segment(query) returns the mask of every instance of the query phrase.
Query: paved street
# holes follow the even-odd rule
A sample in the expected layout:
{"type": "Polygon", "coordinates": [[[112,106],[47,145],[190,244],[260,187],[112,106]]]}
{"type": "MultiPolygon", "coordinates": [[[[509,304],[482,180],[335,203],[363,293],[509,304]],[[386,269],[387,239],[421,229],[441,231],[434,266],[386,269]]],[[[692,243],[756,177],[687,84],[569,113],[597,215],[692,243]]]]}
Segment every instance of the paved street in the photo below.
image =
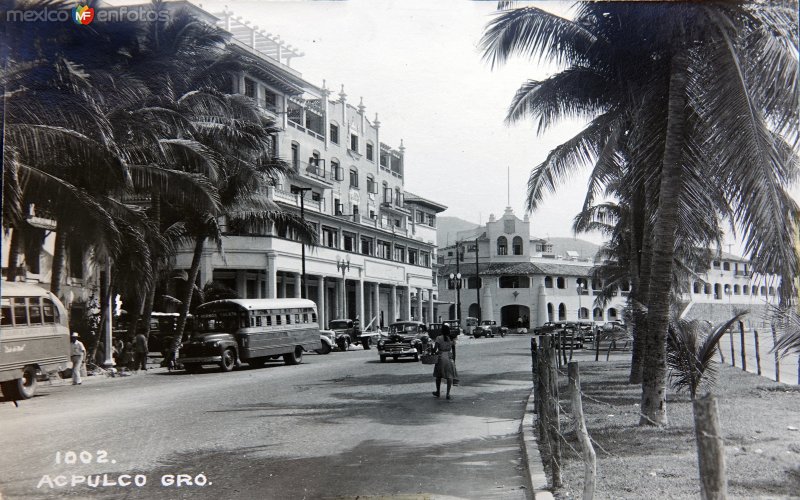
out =
{"type": "Polygon", "coordinates": [[[432,367],[411,361],[379,363],[376,350],[309,354],[300,366],[269,365],[261,369],[242,368],[226,375],[210,369],[201,374],[167,373],[161,369],[125,378],[91,378],[80,387],[41,384],[38,396],[16,408],[11,403],[0,403],[0,491],[2,498],[343,498],[429,494],[434,498],[529,498],[530,489],[522,460],[519,426],[530,387],[529,336],[513,336],[493,339],[465,339],[459,346],[457,363],[462,384],[454,388],[452,401],[433,398],[432,367]]]}

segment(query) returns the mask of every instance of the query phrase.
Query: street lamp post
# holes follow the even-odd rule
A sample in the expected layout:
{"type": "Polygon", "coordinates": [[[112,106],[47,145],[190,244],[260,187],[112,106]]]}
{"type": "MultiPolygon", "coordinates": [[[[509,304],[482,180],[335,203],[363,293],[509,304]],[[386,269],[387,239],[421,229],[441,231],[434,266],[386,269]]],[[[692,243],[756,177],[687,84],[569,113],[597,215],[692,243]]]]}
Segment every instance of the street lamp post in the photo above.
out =
{"type": "Polygon", "coordinates": [[[343,317],[348,317],[347,304],[347,292],[346,287],[345,274],[350,268],[350,258],[348,254],[345,258],[341,258],[337,256],[337,270],[340,270],[342,273],[342,303],[343,317]]]}
{"type": "Polygon", "coordinates": [[[456,320],[461,328],[461,322],[460,309],[461,305],[460,300],[460,296],[461,282],[462,276],[460,272],[454,273],[450,273],[449,280],[450,286],[456,289],[457,297],[457,303],[456,320]]]}
{"type": "MultiPolygon", "coordinates": [[[[301,298],[307,298],[306,287],[306,265],[305,244],[301,241],[301,298]]],[[[304,202],[305,192],[312,189],[307,187],[305,188],[296,188],[296,189],[300,196],[300,208],[301,220],[305,221],[304,216],[304,202]]]]}

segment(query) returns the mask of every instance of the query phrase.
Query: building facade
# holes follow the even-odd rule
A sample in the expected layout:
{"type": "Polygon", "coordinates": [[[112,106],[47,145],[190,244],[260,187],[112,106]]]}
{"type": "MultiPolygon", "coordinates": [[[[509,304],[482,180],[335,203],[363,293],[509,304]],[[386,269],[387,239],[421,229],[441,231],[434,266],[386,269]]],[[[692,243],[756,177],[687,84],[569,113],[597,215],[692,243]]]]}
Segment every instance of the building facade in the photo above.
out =
{"type": "MultiPolygon", "coordinates": [[[[599,247],[586,241],[570,238],[532,238],[529,218],[520,219],[507,207],[502,217],[497,219],[492,215],[487,223],[472,230],[458,232],[458,244],[439,249],[440,266],[437,275],[440,300],[451,303],[449,308],[441,314],[450,319],[471,317],[495,321],[505,326],[514,327],[520,322],[527,328],[539,326],[549,321],[566,321],[589,320],[600,323],[622,319],[622,315],[630,290],[624,286],[615,290],[609,303],[602,306],[595,301],[606,283],[592,278],[592,269],[596,266],[595,255],[599,247]],[[450,279],[460,273],[461,279],[450,279]]],[[[726,314],[736,309],[756,309],[769,303],[777,303],[778,278],[753,274],[746,260],[721,251],[708,271],[687,284],[682,312],[684,316],[727,319],[726,314]]]]}
{"type": "MultiPolygon", "coordinates": [[[[281,179],[264,194],[285,210],[300,215],[316,227],[320,245],[305,248],[284,231],[274,227],[262,234],[226,234],[223,242],[224,254],[208,248],[201,259],[199,285],[213,280],[229,286],[244,298],[307,297],[317,303],[322,326],[336,318],[361,318],[363,325],[385,326],[397,319],[419,319],[432,322],[437,291],[433,279],[433,267],[436,260],[436,215],[447,207],[405,190],[405,146],[393,147],[383,142],[378,114],[369,119],[362,98],[352,105],[342,85],[338,92],[306,82],[288,63],[293,58],[303,55],[276,38],[260,31],[225,10],[212,20],[232,34],[231,50],[256,63],[249,72],[232,76],[232,91],[252,97],[274,119],[278,129],[273,153],[291,164],[293,176],[281,179]]],[[[175,258],[175,268],[186,269],[191,263],[191,252],[182,252],[175,258]]]]}

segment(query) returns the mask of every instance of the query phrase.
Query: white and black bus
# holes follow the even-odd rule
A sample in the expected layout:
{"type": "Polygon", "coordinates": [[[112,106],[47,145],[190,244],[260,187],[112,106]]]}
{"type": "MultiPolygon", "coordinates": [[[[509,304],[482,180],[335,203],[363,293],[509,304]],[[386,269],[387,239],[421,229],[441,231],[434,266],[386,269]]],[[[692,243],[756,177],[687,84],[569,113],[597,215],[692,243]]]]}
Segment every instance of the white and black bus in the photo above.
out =
{"type": "Polygon", "coordinates": [[[12,400],[27,399],[33,397],[38,376],[65,370],[70,364],[69,331],[66,310],[59,300],[51,292],[32,284],[9,282],[3,282],[0,294],[0,307],[2,314],[0,321],[0,387],[5,397],[12,400]]]}
{"type": "Polygon", "coordinates": [[[303,352],[321,348],[320,333],[316,305],[312,300],[290,298],[275,299],[231,299],[215,301],[200,305],[195,312],[193,332],[187,342],[183,343],[180,349],[179,361],[188,372],[198,371],[204,364],[218,364],[223,371],[229,371],[242,361],[256,367],[264,366],[265,362],[283,357],[285,364],[292,365],[302,362],[303,352]]]}

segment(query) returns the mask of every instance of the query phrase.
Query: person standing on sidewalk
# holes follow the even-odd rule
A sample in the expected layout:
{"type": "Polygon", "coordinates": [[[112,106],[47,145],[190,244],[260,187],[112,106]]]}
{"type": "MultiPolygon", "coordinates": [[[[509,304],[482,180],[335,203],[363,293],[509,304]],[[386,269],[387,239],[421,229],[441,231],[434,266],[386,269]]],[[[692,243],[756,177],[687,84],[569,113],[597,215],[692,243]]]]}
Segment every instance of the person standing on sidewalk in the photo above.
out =
{"type": "Polygon", "coordinates": [[[72,375],[73,385],[81,385],[82,381],[81,376],[81,370],[86,353],[86,349],[82,342],[79,339],[79,334],[73,331],[70,338],[71,342],[70,348],[72,365],[72,375]]]}
{"type": "Polygon", "coordinates": [[[434,367],[433,375],[436,379],[436,391],[432,393],[436,398],[440,397],[440,393],[442,378],[446,379],[447,386],[446,399],[451,399],[450,393],[453,383],[453,379],[456,378],[455,365],[452,359],[453,342],[450,337],[449,327],[443,324],[440,335],[436,339],[431,353],[438,354],[438,359],[434,367]]]}
{"type": "Polygon", "coordinates": [[[147,358],[148,352],[147,337],[141,332],[136,335],[134,342],[134,370],[138,371],[140,369],[147,371],[147,358]]]}

